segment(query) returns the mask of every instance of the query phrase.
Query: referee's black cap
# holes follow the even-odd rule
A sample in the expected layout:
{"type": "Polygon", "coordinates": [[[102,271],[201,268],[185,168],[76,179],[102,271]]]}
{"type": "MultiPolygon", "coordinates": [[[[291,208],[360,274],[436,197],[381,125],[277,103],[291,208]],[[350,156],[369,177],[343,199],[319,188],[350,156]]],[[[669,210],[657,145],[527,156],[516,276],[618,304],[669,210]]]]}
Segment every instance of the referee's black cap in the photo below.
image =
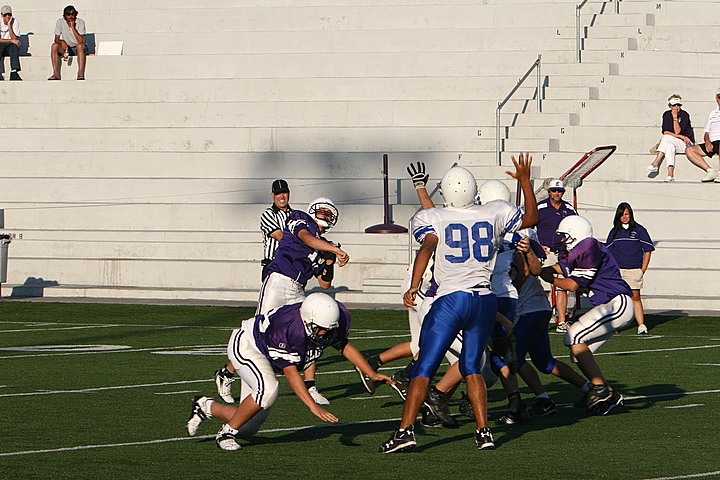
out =
{"type": "Polygon", "coordinates": [[[288,193],[290,192],[288,184],[286,180],[282,179],[276,179],[272,184],[272,194],[288,193]]]}

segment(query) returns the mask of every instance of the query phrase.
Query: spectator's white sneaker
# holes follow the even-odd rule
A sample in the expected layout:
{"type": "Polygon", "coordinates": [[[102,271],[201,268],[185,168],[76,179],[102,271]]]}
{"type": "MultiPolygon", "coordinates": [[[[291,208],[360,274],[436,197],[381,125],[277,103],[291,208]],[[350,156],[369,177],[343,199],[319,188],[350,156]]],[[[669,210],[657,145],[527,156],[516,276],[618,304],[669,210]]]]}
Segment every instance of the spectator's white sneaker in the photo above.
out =
{"type": "Polygon", "coordinates": [[[714,169],[711,168],[706,171],[706,175],[702,178],[701,177],[701,182],[707,183],[709,182],[713,182],[718,176],[718,171],[714,169]]]}
{"type": "Polygon", "coordinates": [[[315,386],[308,388],[308,391],[315,402],[319,405],[329,405],[330,401],[319,392],[315,386]]]}
{"type": "Polygon", "coordinates": [[[637,334],[647,334],[648,332],[646,325],[642,324],[644,325],[639,325],[637,329],[637,334]]]}
{"type": "Polygon", "coordinates": [[[651,173],[656,173],[659,171],[658,167],[654,167],[652,164],[647,166],[646,165],[645,169],[648,173],[653,174],[651,173]]]}
{"type": "Polygon", "coordinates": [[[714,182],[716,183],[720,183],[720,176],[719,176],[715,178],[714,182]]]}
{"type": "Polygon", "coordinates": [[[668,176],[662,181],[667,183],[671,182],[674,182],[675,180],[673,176],[668,176]]]}

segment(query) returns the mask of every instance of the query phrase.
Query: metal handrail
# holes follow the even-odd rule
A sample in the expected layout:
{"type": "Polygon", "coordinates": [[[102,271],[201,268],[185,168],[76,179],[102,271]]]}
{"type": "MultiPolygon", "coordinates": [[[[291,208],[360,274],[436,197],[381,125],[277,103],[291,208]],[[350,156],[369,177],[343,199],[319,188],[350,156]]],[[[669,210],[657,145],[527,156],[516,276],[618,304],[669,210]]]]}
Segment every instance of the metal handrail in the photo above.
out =
{"type": "MultiPolygon", "coordinates": [[[[581,63],[582,42],[581,33],[580,17],[582,8],[587,4],[589,0],[584,0],[576,6],[576,57],[577,63],[581,63]]],[[[619,15],[620,11],[619,5],[621,0],[613,0],[615,7],[615,13],[619,15]]]]}
{"type": "Polygon", "coordinates": [[[501,110],[532,72],[535,69],[537,69],[537,108],[538,112],[542,112],[542,98],[543,96],[541,78],[541,55],[539,54],[537,58],[523,76],[518,81],[516,85],[498,105],[496,109],[496,155],[497,165],[501,166],[500,117],[501,110]]]}

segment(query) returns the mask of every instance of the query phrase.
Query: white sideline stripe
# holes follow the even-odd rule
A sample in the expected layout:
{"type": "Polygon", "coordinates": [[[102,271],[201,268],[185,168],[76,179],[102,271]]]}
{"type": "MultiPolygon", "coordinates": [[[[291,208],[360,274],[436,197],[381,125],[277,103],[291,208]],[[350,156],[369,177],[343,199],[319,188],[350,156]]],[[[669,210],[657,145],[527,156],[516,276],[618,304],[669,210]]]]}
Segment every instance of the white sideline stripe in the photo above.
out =
{"type": "Polygon", "coordinates": [[[226,348],[226,345],[219,345],[206,345],[184,346],[160,347],[129,349],[117,350],[103,350],[83,352],[72,352],[50,353],[27,354],[19,355],[8,355],[0,356],[0,359],[31,358],[38,357],[60,356],[79,355],[85,355],[98,354],[138,352],[157,351],[170,351],[180,349],[191,349],[214,348],[226,348]]]}
{"type": "Polygon", "coordinates": [[[31,328],[27,329],[5,330],[0,330],[0,334],[10,333],[31,332],[40,332],[55,331],[74,330],[84,329],[99,328],[109,328],[119,326],[117,325],[91,325],[87,326],[77,326],[49,328],[31,328]]]}
{"type": "MultiPolygon", "coordinates": [[[[90,393],[98,391],[151,387],[170,385],[179,385],[191,383],[198,383],[214,381],[213,379],[201,380],[193,380],[172,382],[152,383],[147,384],[89,388],[85,389],[69,390],[41,391],[17,393],[0,394],[0,398],[4,397],[27,396],[56,394],[71,393],[90,393]]],[[[670,349],[658,349],[618,352],[597,353],[594,355],[621,355],[631,353],[648,353],[660,351],[668,351],[709,348],[720,348],[720,345],[707,345],[709,346],[687,347],[681,347],[670,349]]],[[[356,369],[345,369],[347,370],[325,371],[320,371],[316,373],[320,375],[345,374],[356,374],[356,369]]],[[[45,355],[22,355],[10,356],[9,358],[29,357],[38,356],[46,356],[45,355]]],[[[398,368],[392,367],[380,367],[379,371],[395,370],[398,368]]],[[[135,351],[150,351],[159,349],[143,349],[139,350],[122,350],[122,352],[135,351]]],[[[168,349],[172,348],[185,349],[193,347],[182,346],[180,347],[168,347],[168,349]]],[[[97,352],[79,352],[78,354],[93,353],[97,352]]],[[[628,399],[641,398],[639,397],[625,397],[628,399]]],[[[198,348],[210,348],[207,346],[199,346],[198,348]]],[[[119,351],[111,351],[110,353],[115,353],[119,351]]],[[[8,357],[0,356],[0,359],[8,357]]]]}
{"type": "Polygon", "coordinates": [[[155,392],[156,395],[168,395],[181,394],[196,393],[200,393],[196,390],[185,390],[183,391],[163,392],[155,392]]]}
{"type": "Polygon", "coordinates": [[[606,355],[621,355],[641,353],[646,353],[665,352],[683,350],[707,349],[714,348],[720,348],[720,344],[713,345],[692,346],[668,348],[625,351],[608,352],[594,353],[593,356],[606,355]]]}
{"type": "Polygon", "coordinates": [[[693,407],[706,406],[704,405],[706,404],[686,404],[688,405],[669,406],[668,406],[664,408],[671,409],[691,408],[693,407]]]}
{"type": "Polygon", "coordinates": [[[12,397],[59,394],[68,393],[89,393],[101,391],[118,390],[124,389],[152,387],[172,385],[180,385],[194,383],[210,382],[214,379],[204,379],[202,380],[194,380],[171,382],[165,382],[149,384],[128,385],[104,387],[99,387],[83,389],[64,390],[44,391],[4,394],[0,394],[0,397],[12,397]]]}
{"type": "Polygon", "coordinates": [[[650,479],[645,480],[676,480],[696,478],[715,476],[720,475],[720,469],[719,471],[709,472],[694,474],[676,476],[668,477],[658,477],[650,479]]]}
{"type": "Polygon", "coordinates": [[[372,395],[374,396],[356,397],[350,397],[349,400],[362,401],[366,400],[381,399],[394,397],[391,395],[372,395]]]}
{"type": "Polygon", "coordinates": [[[720,364],[712,363],[698,363],[700,364],[696,364],[696,366],[720,366],[720,364]]]}
{"type": "MultiPolygon", "coordinates": [[[[183,437],[178,437],[137,442],[130,442],[109,444],[89,445],[51,449],[30,450],[0,453],[0,457],[4,457],[48,453],[52,453],[116,447],[149,445],[182,441],[212,439],[215,435],[205,435],[207,436],[183,437]]],[[[400,421],[401,419],[399,418],[379,419],[355,422],[341,423],[327,425],[327,424],[280,428],[261,430],[257,433],[278,433],[317,429],[346,427],[349,426],[373,424],[400,421]]],[[[720,390],[706,390],[708,391],[686,392],[681,392],[670,394],[664,394],[650,395],[635,397],[625,397],[626,400],[634,399],[635,400],[658,398],[670,396],[681,396],[714,393],[720,393],[720,390]]],[[[683,476],[648,479],[649,480],[670,480],[690,478],[696,478],[704,476],[709,476],[720,473],[720,472],[710,472],[706,473],[683,476]]],[[[572,404],[564,404],[561,406],[568,406],[572,404]]]]}

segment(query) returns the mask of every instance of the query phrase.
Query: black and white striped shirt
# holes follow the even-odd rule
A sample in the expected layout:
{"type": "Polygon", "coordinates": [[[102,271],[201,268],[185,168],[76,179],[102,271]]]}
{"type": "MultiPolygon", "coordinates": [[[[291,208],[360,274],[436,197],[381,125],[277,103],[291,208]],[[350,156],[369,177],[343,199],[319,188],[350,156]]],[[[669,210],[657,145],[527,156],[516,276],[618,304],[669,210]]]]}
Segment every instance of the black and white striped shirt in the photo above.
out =
{"type": "Polygon", "coordinates": [[[283,211],[273,204],[262,213],[260,217],[260,228],[263,238],[263,257],[265,261],[273,260],[279,242],[269,235],[276,230],[284,230],[288,214],[294,210],[288,205],[287,211],[283,211]]]}

